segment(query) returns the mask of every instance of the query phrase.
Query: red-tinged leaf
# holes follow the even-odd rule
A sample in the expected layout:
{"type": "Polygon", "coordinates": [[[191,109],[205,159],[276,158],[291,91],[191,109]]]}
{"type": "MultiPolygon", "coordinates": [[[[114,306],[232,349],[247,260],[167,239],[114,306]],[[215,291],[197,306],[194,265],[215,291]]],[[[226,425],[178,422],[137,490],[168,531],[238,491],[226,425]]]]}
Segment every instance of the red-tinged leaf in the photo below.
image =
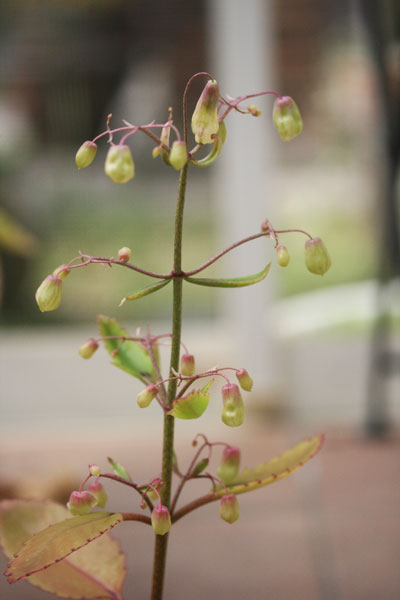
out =
{"type": "MultiPolygon", "coordinates": [[[[20,546],[10,563],[6,574],[10,583],[28,577],[31,582],[39,586],[42,581],[46,589],[51,589],[61,596],[69,596],[78,593],[79,587],[86,580],[86,588],[92,589],[91,598],[120,598],[120,591],[124,575],[124,564],[117,544],[109,538],[102,541],[101,536],[122,521],[122,515],[103,512],[92,513],[87,515],[66,518],[52,503],[43,503],[44,508],[50,506],[50,511],[40,510],[38,502],[20,501],[5,501],[0,506],[0,514],[1,536],[8,556],[16,546],[20,546]],[[46,522],[53,521],[48,527],[37,533],[36,527],[42,527],[46,522]],[[56,575],[50,570],[64,564],[56,575]],[[36,523],[33,516],[35,513],[40,517],[36,523]],[[68,578],[74,573],[74,582],[68,578]],[[28,524],[24,526],[24,515],[28,524]],[[51,573],[43,579],[44,573],[51,573]],[[106,555],[108,560],[103,561],[106,555]],[[78,551],[75,555],[69,556],[78,551]]],[[[79,595],[73,595],[74,598],[82,598],[82,591],[79,595]]]]}
{"type": "MultiPolygon", "coordinates": [[[[280,480],[298,470],[320,450],[324,439],[323,435],[317,435],[309,439],[304,440],[294,447],[288,450],[278,457],[272,459],[266,463],[261,464],[252,469],[245,469],[238,475],[237,479],[226,486],[231,494],[239,494],[255,490],[280,480]]],[[[222,488],[217,491],[218,497],[222,496],[227,493],[225,488],[222,488]]]]}
{"type": "Polygon", "coordinates": [[[201,390],[195,390],[188,394],[188,395],[178,399],[173,402],[173,408],[167,413],[177,418],[186,420],[199,418],[204,413],[208,406],[210,396],[208,392],[214,380],[210,380],[201,390]]]}

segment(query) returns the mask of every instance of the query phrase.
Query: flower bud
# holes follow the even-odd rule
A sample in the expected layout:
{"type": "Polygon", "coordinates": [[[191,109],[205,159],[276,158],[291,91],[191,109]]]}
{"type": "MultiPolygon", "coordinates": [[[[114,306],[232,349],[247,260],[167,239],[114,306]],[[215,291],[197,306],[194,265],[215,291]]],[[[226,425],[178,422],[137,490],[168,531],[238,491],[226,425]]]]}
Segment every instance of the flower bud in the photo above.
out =
{"type": "Polygon", "coordinates": [[[98,481],[93,481],[89,486],[89,490],[91,494],[95,497],[97,507],[104,508],[106,505],[108,498],[107,494],[102,484],[98,481]]]}
{"type": "Polygon", "coordinates": [[[197,143],[208,144],[213,142],[212,135],[218,132],[219,126],[217,110],[219,99],[219,88],[218,83],[214,80],[209,80],[205,86],[193,112],[191,123],[192,130],[197,143]]]}
{"type": "Polygon", "coordinates": [[[135,170],[133,160],[129,147],[125,145],[112,145],[109,149],[106,159],[105,166],[105,173],[113,182],[122,184],[127,182],[134,177],[135,170]]]}
{"type": "Polygon", "coordinates": [[[155,146],[152,151],[152,156],[153,158],[157,158],[161,153],[163,150],[162,146],[160,144],[159,146],[155,146]]]}
{"type": "Polygon", "coordinates": [[[153,384],[149,384],[145,389],[140,392],[137,397],[137,402],[140,408],[144,408],[148,407],[156,396],[158,392],[158,387],[153,384]]]}
{"type": "Polygon", "coordinates": [[[217,474],[220,479],[225,483],[229,483],[235,479],[239,471],[241,457],[240,448],[233,446],[227,446],[223,451],[220,464],[217,470],[217,474]]]}
{"type": "Polygon", "coordinates": [[[236,374],[239,384],[241,388],[242,389],[249,392],[252,390],[253,384],[253,380],[250,376],[247,370],[243,368],[237,371],[236,374]]]}
{"type": "Polygon", "coordinates": [[[54,275],[48,275],[44,280],[36,291],[35,298],[41,312],[48,312],[57,309],[60,305],[62,293],[62,279],[54,275]]]}
{"type": "Polygon", "coordinates": [[[292,98],[288,96],[276,98],[274,103],[273,114],[273,122],[280,136],[283,141],[288,141],[302,132],[302,119],[298,107],[292,98]]]}
{"type": "Polygon", "coordinates": [[[267,218],[261,225],[261,231],[264,232],[268,232],[272,231],[273,228],[272,228],[271,224],[267,218]]]}
{"type": "Polygon", "coordinates": [[[79,348],[78,353],[81,357],[85,359],[89,359],[93,356],[97,349],[98,349],[99,345],[93,338],[91,338],[86,342],[79,348]]]}
{"type": "Polygon", "coordinates": [[[89,166],[93,161],[96,155],[97,149],[97,145],[93,142],[89,141],[85,141],[78,150],[76,154],[75,161],[78,168],[79,169],[85,168],[89,166]]]}
{"type": "Polygon", "coordinates": [[[118,252],[118,260],[125,262],[129,262],[129,261],[131,257],[131,249],[127,247],[122,247],[118,252]]]}
{"type": "Polygon", "coordinates": [[[191,354],[186,354],[186,353],[181,356],[180,360],[180,364],[179,371],[182,376],[188,377],[192,377],[195,373],[195,359],[193,355],[191,354]]]}
{"type": "Polygon", "coordinates": [[[185,142],[181,141],[175,141],[172,146],[171,151],[169,155],[169,161],[172,167],[177,170],[181,170],[186,164],[188,160],[188,156],[187,149],[185,142]]]}
{"type": "Polygon", "coordinates": [[[261,114],[261,112],[259,108],[255,105],[249,105],[247,108],[248,112],[253,116],[255,117],[259,117],[261,114]]]}
{"type": "Polygon", "coordinates": [[[170,514],[167,508],[163,505],[159,505],[154,508],[152,512],[151,521],[154,532],[158,535],[165,535],[171,528],[171,519],[170,514]]]}
{"type": "Polygon", "coordinates": [[[221,498],[220,507],[220,515],[222,519],[228,523],[232,524],[240,517],[240,512],[239,505],[235,494],[226,494],[221,498]]]}
{"type": "Polygon", "coordinates": [[[277,252],[277,260],[279,265],[283,267],[289,266],[288,265],[290,261],[290,256],[286,247],[287,246],[279,245],[276,250],[277,252]]]}
{"type": "Polygon", "coordinates": [[[307,269],[312,273],[320,275],[324,275],[329,269],[331,265],[331,261],[326,248],[321,238],[308,239],[305,245],[305,260],[307,269]]]}
{"type": "Polygon", "coordinates": [[[161,143],[165,145],[165,146],[169,146],[170,134],[171,130],[171,126],[169,124],[168,126],[164,126],[162,129],[160,137],[161,143]]]}
{"type": "Polygon", "coordinates": [[[242,425],[244,421],[244,404],[238,385],[229,383],[222,387],[223,408],[222,415],[222,420],[227,426],[234,427],[242,425]]]}
{"type": "Polygon", "coordinates": [[[53,275],[54,275],[63,280],[68,276],[70,272],[70,268],[66,264],[62,264],[53,271],[53,275]]]}
{"type": "Polygon", "coordinates": [[[99,477],[101,472],[99,466],[95,464],[89,464],[89,471],[92,476],[99,477]]]}
{"type": "Polygon", "coordinates": [[[69,501],[67,504],[67,507],[71,514],[75,516],[87,514],[97,503],[95,496],[91,492],[87,491],[80,492],[78,491],[73,491],[70,496],[69,501]]]}

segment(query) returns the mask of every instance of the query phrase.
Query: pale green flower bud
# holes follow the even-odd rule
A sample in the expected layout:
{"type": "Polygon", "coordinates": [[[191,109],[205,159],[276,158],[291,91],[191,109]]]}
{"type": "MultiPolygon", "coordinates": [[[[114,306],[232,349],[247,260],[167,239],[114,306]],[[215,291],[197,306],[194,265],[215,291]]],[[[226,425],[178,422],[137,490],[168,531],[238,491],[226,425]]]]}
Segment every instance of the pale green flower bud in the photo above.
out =
{"type": "Polygon", "coordinates": [[[154,508],[152,512],[151,521],[154,532],[158,535],[164,535],[170,531],[172,525],[171,520],[170,513],[166,507],[162,505],[159,505],[154,508]]]}
{"type": "Polygon", "coordinates": [[[144,408],[148,407],[156,396],[158,392],[158,387],[153,384],[149,384],[145,389],[140,392],[137,397],[137,402],[140,408],[144,408]]]}
{"type": "Polygon", "coordinates": [[[217,476],[225,483],[229,483],[235,479],[238,474],[240,465],[241,456],[240,449],[234,446],[227,446],[224,450],[222,455],[220,464],[217,470],[217,476]]]}
{"type": "Polygon", "coordinates": [[[106,505],[108,498],[107,494],[102,484],[98,481],[93,481],[89,486],[89,490],[91,494],[95,497],[96,501],[96,506],[100,508],[104,508],[106,505]]]}
{"type": "Polygon", "coordinates": [[[239,518],[240,514],[240,510],[236,495],[232,494],[226,494],[221,498],[220,507],[220,515],[223,520],[230,524],[234,523],[239,518]]]}
{"type": "Polygon", "coordinates": [[[259,117],[261,114],[261,112],[259,108],[255,105],[249,105],[247,108],[248,112],[253,116],[255,117],[259,117]]]}
{"type": "Polygon", "coordinates": [[[209,80],[205,86],[193,112],[191,123],[192,130],[197,143],[208,144],[212,143],[213,141],[212,135],[218,133],[219,126],[217,110],[219,99],[219,88],[218,83],[214,80],[209,80]]]}
{"type": "Polygon", "coordinates": [[[112,145],[109,149],[106,159],[105,166],[105,173],[113,182],[121,184],[127,182],[134,177],[135,171],[133,159],[129,147],[125,145],[112,145]]]}
{"type": "Polygon", "coordinates": [[[253,386],[253,380],[250,376],[247,370],[243,368],[237,371],[236,374],[240,387],[244,390],[250,392],[253,386]]]}
{"type": "Polygon", "coordinates": [[[94,464],[89,464],[89,470],[91,475],[97,477],[99,477],[101,473],[100,468],[98,465],[94,464]]]}
{"type": "Polygon", "coordinates": [[[331,265],[331,260],[323,241],[319,238],[308,239],[305,245],[305,260],[307,269],[313,274],[324,275],[329,269],[331,265]]]}
{"type": "Polygon", "coordinates": [[[187,149],[185,142],[181,141],[175,141],[172,146],[171,151],[169,155],[169,161],[172,167],[178,170],[182,169],[186,164],[188,160],[188,156],[187,149]]]}
{"type": "Polygon", "coordinates": [[[302,119],[298,107],[292,98],[288,96],[284,96],[276,99],[274,103],[273,114],[273,122],[280,136],[283,141],[288,141],[301,133],[303,124],[302,123],[302,119]]]}
{"type": "Polygon", "coordinates": [[[279,245],[277,248],[277,260],[279,265],[283,267],[289,266],[288,265],[290,261],[290,256],[286,247],[287,246],[279,245]]]}
{"type": "Polygon", "coordinates": [[[96,155],[97,149],[97,145],[93,142],[89,141],[85,141],[78,150],[76,154],[75,161],[78,168],[79,169],[85,168],[89,166],[93,161],[96,155]]]}
{"type": "Polygon", "coordinates": [[[85,491],[81,492],[77,491],[73,491],[70,496],[69,501],[67,504],[67,507],[70,513],[75,516],[88,514],[93,507],[96,506],[97,502],[95,496],[91,492],[85,491]]]}
{"type": "Polygon", "coordinates": [[[36,291],[35,298],[41,312],[46,312],[56,310],[60,305],[62,293],[62,280],[58,277],[54,275],[48,275],[44,280],[36,291]]]}
{"type": "Polygon", "coordinates": [[[131,249],[127,247],[122,247],[118,252],[118,260],[125,262],[129,262],[129,261],[131,257],[131,249]]]}
{"type": "Polygon", "coordinates": [[[53,271],[53,275],[55,275],[62,280],[64,280],[70,273],[70,269],[68,265],[64,264],[62,264],[53,271]]]}
{"type": "Polygon", "coordinates": [[[79,348],[78,353],[83,359],[90,359],[98,349],[99,345],[95,339],[91,338],[86,342],[79,348]]]}
{"type": "Polygon", "coordinates": [[[195,373],[195,359],[193,355],[191,354],[183,354],[180,359],[180,365],[179,370],[180,374],[186,377],[192,377],[195,373]]]}
{"type": "Polygon", "coordinates": [[[227,426],[234,427],[242,425],[244,421],[244,404],[238,385],[229,383],[223,386],[222,391],[223,405],[222,420],[227,426]]]}

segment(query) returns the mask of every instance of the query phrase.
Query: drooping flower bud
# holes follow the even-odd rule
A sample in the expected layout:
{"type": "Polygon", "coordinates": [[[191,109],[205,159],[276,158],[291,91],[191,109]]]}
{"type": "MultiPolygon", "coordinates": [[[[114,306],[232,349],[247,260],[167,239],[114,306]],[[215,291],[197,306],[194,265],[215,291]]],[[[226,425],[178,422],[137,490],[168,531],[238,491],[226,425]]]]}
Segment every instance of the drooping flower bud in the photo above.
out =
{"type": "Polygon", "coordinates": [[[134,164],[130,149],[127,145],[112,145],[109,149],[106,159],[105,166],[105,173],[113,182],[121,184],[127,182],[134,177],[135,171],[134,164]]]}
{"type": "Polygon", "coordinates": [[[101,472],[99,466],[95,464],[89,464],[89,471],[92,476],[99,477],[101,472]]]}
{"type": "Polygon", "coordinates": [[[192,377],[195,373],[195,359],[193,355],[185,353],[181,356],[180,360],[180,364],[179,371],[182,376],[188,377],[192,377]]]}
{"type": "Polygon", "coordinates": [[[259,108],[255,105],[249,105],[247,108],[248,112],[253,116],[255,117],[259,117],[261,114],[261,112],[259,108]]]}
{"type": "Polygon", "coordinates": [[[53,275],[55,275],[61,279],[62,280],[63,280],[69,275],[70,271],[70,269],[68,265],[64,264],[62,264],[53,271],[53,275]]]}
{"type": "Polygon", "coordinates": [[[219,88],[218,83],[214,80],[209,80],[205,86],[196,105],[195,109],[192,116],[191,127],[197,143],[208,144],[213,143],[212,135],[217,133],[219,128],[217,110],[219,98],[219,88]]]}
{"type": "Polygon", "coordinates": [[[240,510],[236,495],[232,494],[226,494],[221,498],[220,505],[220,515],[223,520],[230,524],[234,523],[239,518],[240,514],[240,510]]]}
{"type": "Polygon", "coordinates": [[[96,143],[89,141],[85,141],[78,150],[76,154],[75,161],[78,168],[79,169],[85,168],[89,166],[93,161],[96,155],[97,147],[96,143]]]}
{"type": "Polygon", "coordinates": [[[244,404],[238,385],[229,383],[223,386],[222,391],[223,405],[222,420],[227,426],[234,427],[242,425],[244,421],[244,404]]]}
{"type": "Polygon", "coordinates": [[[284,96],[276,99],[274,103],[273,112],[273,122],[280,136],[283,141],[288,141],[300,134],[302,130],[302,119],[298,107],[292,98],[288,96],[284,96]]]}
{"type": "Polygon", "coordinates": [[[241,457],[240,448],[233,446],[227,446],[223,451],[220,464],[217,470],[217,474],[220,479],[225,483],[229,483],[235,479],[239,471],[241,457]]]}
{"type": "Polygon", "coordinates": [[[96,501],[96,505],[100,508],[104,508],[106,505],[108,498],[107,494],[102,484],[97,480],[97,481],[92,482],[89,486],[89,490],[91,494],[95,497],[96,501]]]}
{"type": "Polygon", "coordinates": [[[188,156],[187,149],[185,142],[181,141],[175,141],[172,146],[171,151],[169,155],[169,161],[172,167],[177,170],[181,170],[186,164],[188,160],[188,156]]]}
{"type": "Polygon", "coordinates": [[[118,260],[125,262],[129,262],[129,261],[131,257],[131,249],[127,247],[122,247],[118,252],[118,260]]]}
{"type": "Polygon", "coordinates": [[[87,514],[97,503],[95,496],[91,492],[87,491],[80,492],[78,491],[73,491],[70,496],[69,501],[67,504],[67,507],[71,514],[75,516],[87,514]]]}
{"type": "Polygon", "coordinates": [[[277,254],[277,260],[279,265],[283,267],[289,266],[288,265],[290,261],[290,256],[286,246],[280,245],[276,248],[277,254]]]}
{"type": "Polygon", "coordinates": [[[54,275],[48,275],[41,284],[37,290],[35,295],[36,301],[41,312],[46,312],[56,310],[60,305],[62,293],[62,279],[54,275]]]}
{"type": "Polygon", "coordinates": [[[160,137],[161,143],[165,145],[165,146],[169,146],[170,134],[171,130],[171,126],[169,125],[163,127],[161,133],[160,137]]]}
{"type": "Polygon", "coordinates": [[[81,357],[85,359],[90,359],[98,349],[99,345],[95,339],[91,338],[85,342],[79,349],[78,352],[81,357]]]}
{"type": "Polygon", "coordinates": [[[324,275],[329,269],[331,265],[331,260],[324,244],[320,237],[307,240],[305,244],[305,260],[307,269],[313,274],[324,275]]]}
{"type": "Polygon", "coordinates": [[[236,376],[238,380],[240,387],[244,390],[249,392],[252,390],[253,384],[253,380],[246,369],[242,368],[236,372],[236,376]]]}
{"type": "Polygon", "coordinates": [[[137,402],[140,408],[144,408],[148,407],[156,396],[158,392],[158,388],[154,384],[150,384],[138,394],[137,398],[137,402]]]}
{"type": "Polygon", "coordinates": [[[154,508],[152,512],[151,521],[154,532],[158,535],[165,535],[171,528],[171,519],[170,514],[167,508],[163,505],[159,505],[154,508]]]}

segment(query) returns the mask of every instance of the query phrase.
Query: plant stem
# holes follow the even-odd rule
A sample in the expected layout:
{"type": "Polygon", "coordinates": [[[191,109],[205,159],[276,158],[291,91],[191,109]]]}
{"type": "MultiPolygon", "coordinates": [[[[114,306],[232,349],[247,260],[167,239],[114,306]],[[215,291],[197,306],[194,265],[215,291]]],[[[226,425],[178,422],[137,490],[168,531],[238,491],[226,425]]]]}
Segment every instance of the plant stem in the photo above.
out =
{"type": "MultiPolygon", "coordinates": [[[[169,508],[171,495],[172,469],[174,438],[174,417],[164,414],[164,429],[161,479],[165,484],[161,491],[163,505],[169,508]]],[[[173,369],[179,371],[179,362],[181,338],[182,314],[182,277],[175,277],[173,281],[173,298],[172,331],[170,366],[170,377],[173,377],[173,369]]],[[[188,168],[188,164],[182,168],[180,176],[177,201],[175,223],[174,252],[173,273],[180,274],[182,269],[182,250],[183,216],[188,168]]],[[[169,533],[163,536],[156,535],[155,544],[153,570],[152,600],[162,600],[167,549],[169,533]]],[[[167,397],[167,406],[171,407],[175,398],[177,389],[177,379],[171,379],[168,384],[167,397]]]]}

